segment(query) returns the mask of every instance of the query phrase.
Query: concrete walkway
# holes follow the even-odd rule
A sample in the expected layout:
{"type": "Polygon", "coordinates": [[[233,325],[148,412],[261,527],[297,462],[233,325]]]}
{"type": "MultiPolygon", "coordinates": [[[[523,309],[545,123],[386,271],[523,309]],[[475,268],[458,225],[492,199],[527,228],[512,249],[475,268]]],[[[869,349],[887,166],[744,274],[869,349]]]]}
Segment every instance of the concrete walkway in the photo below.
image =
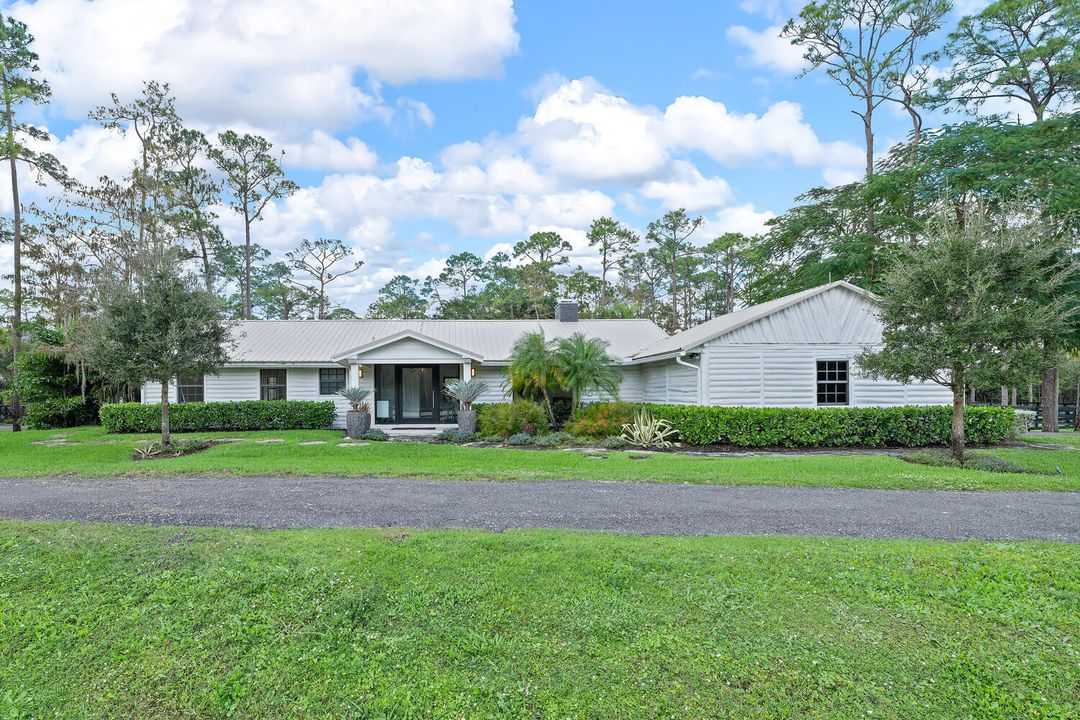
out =
{"type": "Polygon", "coordinates": [[[133,480],[53,478],[31,479],[0,479],[0,518],[55,521],[102,521],[123,523],[275,528],[404,526],[416,528],[566,528],[649,534],[786,534],[888,538],[993,539],[1046,539],[1080,542],[1080,493],[915,491],[741,486],[676,485],[585,481],[468,482],[375,478],[187,477],[133,480]]]}

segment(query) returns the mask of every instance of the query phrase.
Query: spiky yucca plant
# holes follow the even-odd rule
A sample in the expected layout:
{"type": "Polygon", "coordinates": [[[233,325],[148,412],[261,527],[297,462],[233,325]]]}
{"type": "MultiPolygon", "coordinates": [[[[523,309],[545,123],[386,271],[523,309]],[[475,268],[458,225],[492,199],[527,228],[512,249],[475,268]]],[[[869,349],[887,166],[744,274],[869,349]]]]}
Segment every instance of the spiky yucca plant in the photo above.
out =
{"type": "Polygon", "coordinates": [[[352,411],[357,412],[370,412],[370,406],[367,400],[371,393],[370,389],[355,387],[348,387],[340,389],[337,393],[346,399],[350,404],[352,411]]]}
{"type": "Polygon", "coordinates": [[[488,384],[482,381],[473,379],[465,380],[453,378],[446,381],[445,386],[446,394],[461,403],[463,410],[468,411],[472,409],[472,404],[487,392],[489,388],[488,384]]]}
{"type": "Polygon", "coordinates": [[[656,418],[647,411],[641,410],[635,414],[634,421],[623,425],[621,437],[630,444],[645,448],[656,447],[664,449],[680,445],[670,438],[677,437],[678,432],[668,420],[656,418]]]}

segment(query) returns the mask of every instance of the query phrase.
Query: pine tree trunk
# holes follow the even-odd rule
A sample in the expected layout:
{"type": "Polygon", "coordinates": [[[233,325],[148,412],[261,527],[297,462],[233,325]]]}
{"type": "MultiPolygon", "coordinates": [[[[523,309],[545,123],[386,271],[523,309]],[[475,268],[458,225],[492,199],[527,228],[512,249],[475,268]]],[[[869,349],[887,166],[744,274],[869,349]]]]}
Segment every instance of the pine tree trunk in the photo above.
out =
{"type": "Polygon", "coordinates": [[[1058,377],[1058,369],[1055,367],[1044,370],[1041,393],[1042,417],[1042,425],[1040,429],[1045,432],[1058,432],[1058,398],[1059,394],[1058,377]]]}
{"type": "Polygon", "coordinates": [[[250,320],[252,316],[252,270],[250,220],[246,206],[244,212],[245,234],[244,265],[243,298],[244,305],[243,314],[243,318],[250,320]]]}
{"type": "Polygon", "coordinates": [[[965,445],[964,414],[965,410],[965,395],[963,382],[954,375],[953,386],[953,407],[950,440],[951,454],[959,461],[964,461],[965,445]]]}
{"type": "Polygon", "coordinates": [[[166,447],[170,445],[169,408],[169,383],[167,380],[161,384],[161,403],[162,421],[161,425],[162,433],[162,446],[166,447]]]}
{"type": "Polygon", "coordinates": [[[1080,432],[1080,368],[1078,366],[1075,401],[1075,412],[1074,431],[1080,432]]]}
{"type": "MultiPolygon", "coordinates": [[[[11,375],[12,385],[17,388],[18,370],[18,358],[20,347],[20,326],[22,314],[22,283],[21,260],[22,221],[16,157],[14,146],[13,114],[8,86],[7,76],[3,75],[3,91],[5,99],[5,121],[8,143],[13,209],[13,290],[12,347],[12,371],[11,375]]],[[[11,397],[12,430],[17,432],[21,430],[21,400],[20,395],[16,390],[11,397]]]]}

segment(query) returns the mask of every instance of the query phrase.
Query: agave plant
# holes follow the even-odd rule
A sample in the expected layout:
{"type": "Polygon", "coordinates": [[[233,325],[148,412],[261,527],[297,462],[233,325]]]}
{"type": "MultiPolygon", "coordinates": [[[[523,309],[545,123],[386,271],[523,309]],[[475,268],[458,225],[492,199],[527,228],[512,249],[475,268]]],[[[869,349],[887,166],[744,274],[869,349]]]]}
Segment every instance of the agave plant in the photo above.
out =
{"type": "Polygon", "coordinates": [[[370,412],[370,405],[366,400],[371,393],[370,389],[355,387],[347,387],[339,390],[338,394],[345,398],[350,403],[351,409],[355,412],[359,412],[366,413],[370,412]]]}
{"type": "Polygon", "coordinates": [[[621,438],[630,444],[642,447],[655,447],[664,449],[680,445],[672,440],[678,436],[678,432],[670,422],[664,419],[656,418],[646,411],[642,410],[635,413],[633,422],[623,424],[621,438]]]}
{"type": "Polygon", "coordinates": [[[489,386],[483,381],[471,379],[467,380],[457,379],[448,379],[445,384],[445,390],[447,395],[453,399],[461,403],[463,410],[467,411],[471,410],[472,404],[487,392],[489,386]]]}

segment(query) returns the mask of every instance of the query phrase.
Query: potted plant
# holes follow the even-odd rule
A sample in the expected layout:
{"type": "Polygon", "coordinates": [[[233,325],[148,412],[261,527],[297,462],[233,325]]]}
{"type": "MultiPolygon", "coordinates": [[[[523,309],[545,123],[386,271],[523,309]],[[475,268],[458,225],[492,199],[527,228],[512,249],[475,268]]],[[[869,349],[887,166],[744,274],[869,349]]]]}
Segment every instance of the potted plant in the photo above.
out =
{"type": "Polygon", "coordinates": [[[367,400],[372,390],[356,387],[349,387],[339,390],[338,394],[347,399],[352,409],[346,413],[346,420],[347,436],[352,439],[358,438],[369,430],[371,425],[370,405],[367,400]]]}
{"type": "Polygon", "coordinates": [[[477,423],[476,413],[472,408],[472,404],[488,390],[488,385],[482,381],[474,380],[450,379],[445,382],[446,394],[461,404],[457,417],[459,431],[472,434],[476,431],[477,423]]]}

